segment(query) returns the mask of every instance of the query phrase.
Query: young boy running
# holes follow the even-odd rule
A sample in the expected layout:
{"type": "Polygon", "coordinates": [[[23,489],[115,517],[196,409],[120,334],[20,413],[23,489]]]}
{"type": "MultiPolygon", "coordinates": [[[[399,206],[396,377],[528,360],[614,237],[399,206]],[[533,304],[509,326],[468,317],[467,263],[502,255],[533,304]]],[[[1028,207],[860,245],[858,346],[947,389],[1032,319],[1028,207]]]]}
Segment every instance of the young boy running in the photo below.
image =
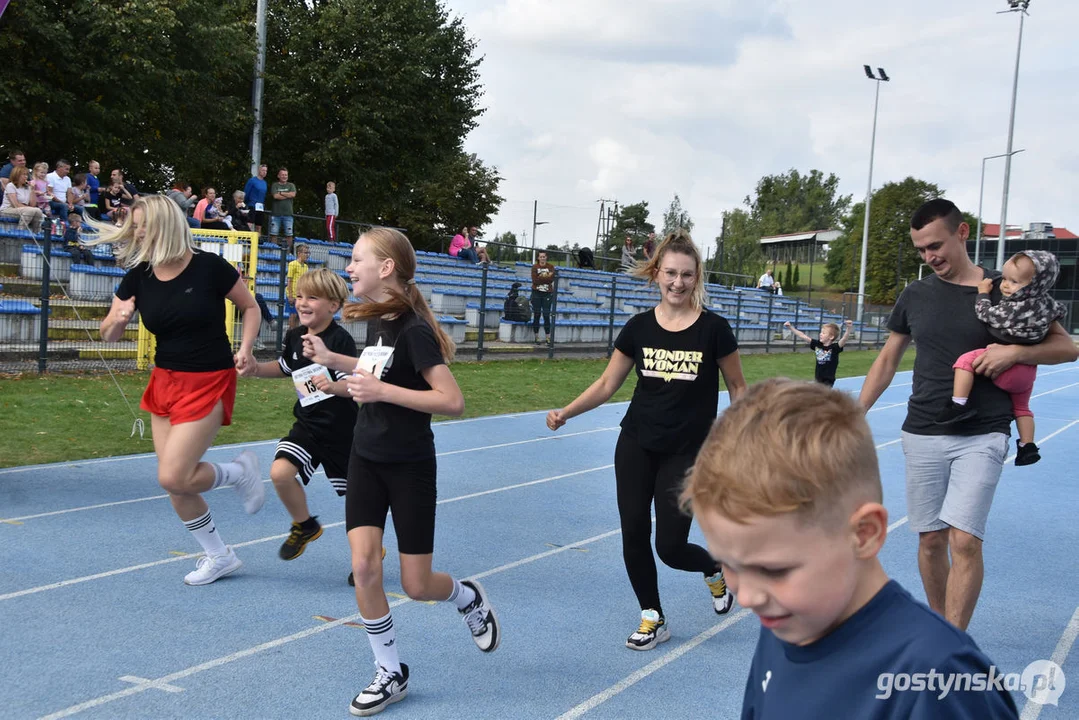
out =
{"type": "Polygon", "coordinates": [[[834,322],[823,325],[819,333],[819,339],[813,339],[793,326],[790,322],[785,322],[784,326],[790,330],[793,334],[809,344],[816,357],[815,380],[830,387],[834,385],[838,368],[839,356],[848,340],[852,329],[852,321],[846,319],[844,333],[837,343],[835,338],[839,337],[839,328],[834,322]]]}
{"type": "Polygon", "coordinates": [[[308,544],[321,536],[323,530],[316,516],[310,514],[304,489],[320,464],[339,496],[345,496],[348,461],[358,409],[349,396],[345,380],[347,374],[318,365],[304,356],[302,337],[309,333],[319,336],[327,347],[338,353],[356,355],[356,346],[353,337],[334,321],[334,314],[341,309],[348,297],[348,289],[343,279],[331,271],[320,269],[303,274],[295,282],[295,306],[301,326],[286,333],[281,356],[277,361],[259,363],[250,367],[244,375],[265,378],[291,377],[296,387],[298,398],[293,410],[296,421],[288,435],[279,441],[270,473],[276,491],[292,518],[291,532],[278,552],[283,560],[293,560],[301,555],[308,544]]]}
{"type": "Polygon", "coordinates": [[[740,604],[759,615],[761,629],[744,695],[742,717],[758,720],[801,718],[947,719],[1019,717],[1012,695],[993,679],[1001,676],[973,640],[888,578],[878,557],[888,526],[873,438],[861,407],[847,395],[813,383],[774,379],[755,385],[720,417],[703,446],[683,493],[740,604]]]}

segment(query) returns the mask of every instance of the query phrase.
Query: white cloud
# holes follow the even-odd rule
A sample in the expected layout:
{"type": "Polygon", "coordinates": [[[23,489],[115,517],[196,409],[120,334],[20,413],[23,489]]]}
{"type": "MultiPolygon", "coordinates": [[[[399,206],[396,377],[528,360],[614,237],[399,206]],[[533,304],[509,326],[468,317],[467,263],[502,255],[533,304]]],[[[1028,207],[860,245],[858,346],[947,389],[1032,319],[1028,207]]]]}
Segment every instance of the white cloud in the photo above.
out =
{"type": "MultiPolygon", "coordinates": [[[[721,211],[739,206],[761,176],[794,168],[837,173],[843,193],[862,199],[866,187],[874,88],[862,73],[862,63],[886,68],[893,80],[881,86],[873,187],[912,176],[939,184],[962,208],[976,212],[982,156],[1004,152],[1018,19],[981,0],[865,4],[851,0],[740,2],[721,0],[450,0],[450,13],[461,14],[478,43],[487,110],[467,147],[501,169],[506,205],[486,230],[530,230],[534,199],[549,222],[539,241],[589,242],[595,237],[599,198],[617,198],[622,205],[647,199],[655,223],[676,191],[697,223],[695,235],[703,245],[720,232],[721,211]]],[[[1079,6],[1073,3],[1035,3],[1025,29],[1014,145],[1026,151],[1013,162],[1008,221],[1047,221],[1079,231],[1074,197],[1079,185],[1079,158],[1072,128],[1079,104],[1075,89],[1079,61],[1071,31],[1079,25],[1079,6]]],[[[1004,163],[996,159],[987,165],[984,218],[991,223],[999,218],[1004,163]]]]}

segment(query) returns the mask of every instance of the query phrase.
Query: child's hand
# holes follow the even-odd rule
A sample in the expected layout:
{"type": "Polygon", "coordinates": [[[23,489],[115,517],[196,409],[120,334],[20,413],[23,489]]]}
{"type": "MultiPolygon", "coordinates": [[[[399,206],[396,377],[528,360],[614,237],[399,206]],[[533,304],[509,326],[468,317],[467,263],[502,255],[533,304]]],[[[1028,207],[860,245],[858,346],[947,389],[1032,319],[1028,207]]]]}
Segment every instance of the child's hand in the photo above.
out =
{"type": "Polygon", "coordinates": [[[546,422],[549,429],[553,431],[556,431],[566,423],[562,408],[558,410],[552,410],[548,413],[546,422]]]}
{"type": "Polygon", "coordinates": [[[325,375],[320,374],[312,378],[312,384],[315,386],[317,390],[328,393],[330,392],[331,380],[325,375]]]}
{"type": "Polygon", "coordinates": [[[788,328],[789,330],[792,326],[791,323],[788,321],[784,323],[784,327],[788,328]]]}
{"type": "Polygon", "coordinates": [[[852,328],[853,324],[853,320],[847,319],[844,324],[848,329],[852,328]]]}
{"type": "Polygon", "coordinates": [[[354,374],[349,377],[347,381],[348,392],[352,399],[359,403],[380,402],[383,398],[384,383],[367,370],[357,367],[354,374]]]}
{"type": "Polygon", "coordinates": [[[985,278],[979,282],[978,286],[978,290],[979,294],[987,294],[991,292],[993,284],[993,280],[989,278],[985,278]]]}
{"type": "Polygon", "coordinates": [[[304,356],[316,363],[323,365],[327,365],[331,354],[326,347],[322,339],[314,334],[308,333],[303,336],[303,352],[304,356]]]}
{"type": "Polygon", "coordinates": [[[258,370],[258,364],[252,356],[245,355],[237,352],[234,356],[234,362],[239,376],[244,377],[256,377],[258,370]]]}

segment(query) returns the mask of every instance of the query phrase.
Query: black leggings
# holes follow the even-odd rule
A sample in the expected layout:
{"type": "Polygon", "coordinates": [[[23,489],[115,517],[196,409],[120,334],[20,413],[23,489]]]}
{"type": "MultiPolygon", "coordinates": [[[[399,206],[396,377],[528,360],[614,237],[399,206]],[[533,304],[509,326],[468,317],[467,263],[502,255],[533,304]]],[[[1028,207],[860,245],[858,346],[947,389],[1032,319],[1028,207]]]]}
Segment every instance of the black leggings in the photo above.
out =
{"type": "Polygon", "coordinates": [[[718,571],[718,565],[706,550],[698,545],[687,543],[692,518],[680,511],[678,501],[686,472],[694,462],[695,454],[671,455],[642,449],[633,437],[624,432],[620,435],[615,452],[615,469],[617,488],[617,500],[622,530],[624,561],[631,584],[642,609],[654,609],[662,615],[658,588],[657,569],[651,546],[651,508],[654,497],[656,520],[656,550],[662,562],[671,568],[711,575],[718,571]]]}

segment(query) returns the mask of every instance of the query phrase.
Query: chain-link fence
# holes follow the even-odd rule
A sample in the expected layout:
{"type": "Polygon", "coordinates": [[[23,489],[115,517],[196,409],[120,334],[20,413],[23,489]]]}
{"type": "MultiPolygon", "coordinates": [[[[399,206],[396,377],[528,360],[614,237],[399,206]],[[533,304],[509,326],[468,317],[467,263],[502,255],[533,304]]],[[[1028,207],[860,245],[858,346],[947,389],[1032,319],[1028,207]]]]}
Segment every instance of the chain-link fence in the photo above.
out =
{"type": "MultiPolygon", "coordinates": [[[[658,288],[626,273],[581,266],[573,253],[545,250],[558,271],[550,293],[533,291],[531,261],[505,258],[530,257],[532,248],[487,244],[490,264],[471,264],[443,253],[418,251],[416,283],[443,327],[458,345],[458,358],[483,360],[504,357],[608,356],[620,330],[632,315],[655,306],[659,298],[658,288]]],[[[68,370],[143,369],[153,362],[153,338],[140,323],[133,323],[116,343],[102,343],[98,329],[123,274],[107,246],[81,247],[56,234],[48,223],[37,236],[13,223],[0,223],[0,267],[4,271],[0,300],[0,372],[38,372],[68,370]]],[[[740,275],[707,283],[708,308],[728,319],[745,352],[786,352],[804,348],[785,323],[813,335],[821,324],[858,320],[855,298],[809,302],[742,286],[740,275]]],[[[195,230],[196,241],[202,250],[222,255],[238,268],[259,302],[263,318],[255,353],[264,360],[276,356],[289,323],[285,296],[288,266],[295,256],[254,233],[195,230]]],[[[887,337],[888,307],[865,305],[847,348],[878,348],[887,337]]],[[[342,276],[352,254],[349,242],[331,243],[315,238],[295,237],[309,248],[308,268],[324,267],[342,276]]],[[[227,325],[235,347],[242,336],[242,321],[230,307],[227,325]]],[[[366,322],[346,324],[361,348],[366,342],[366,322]]]]}

